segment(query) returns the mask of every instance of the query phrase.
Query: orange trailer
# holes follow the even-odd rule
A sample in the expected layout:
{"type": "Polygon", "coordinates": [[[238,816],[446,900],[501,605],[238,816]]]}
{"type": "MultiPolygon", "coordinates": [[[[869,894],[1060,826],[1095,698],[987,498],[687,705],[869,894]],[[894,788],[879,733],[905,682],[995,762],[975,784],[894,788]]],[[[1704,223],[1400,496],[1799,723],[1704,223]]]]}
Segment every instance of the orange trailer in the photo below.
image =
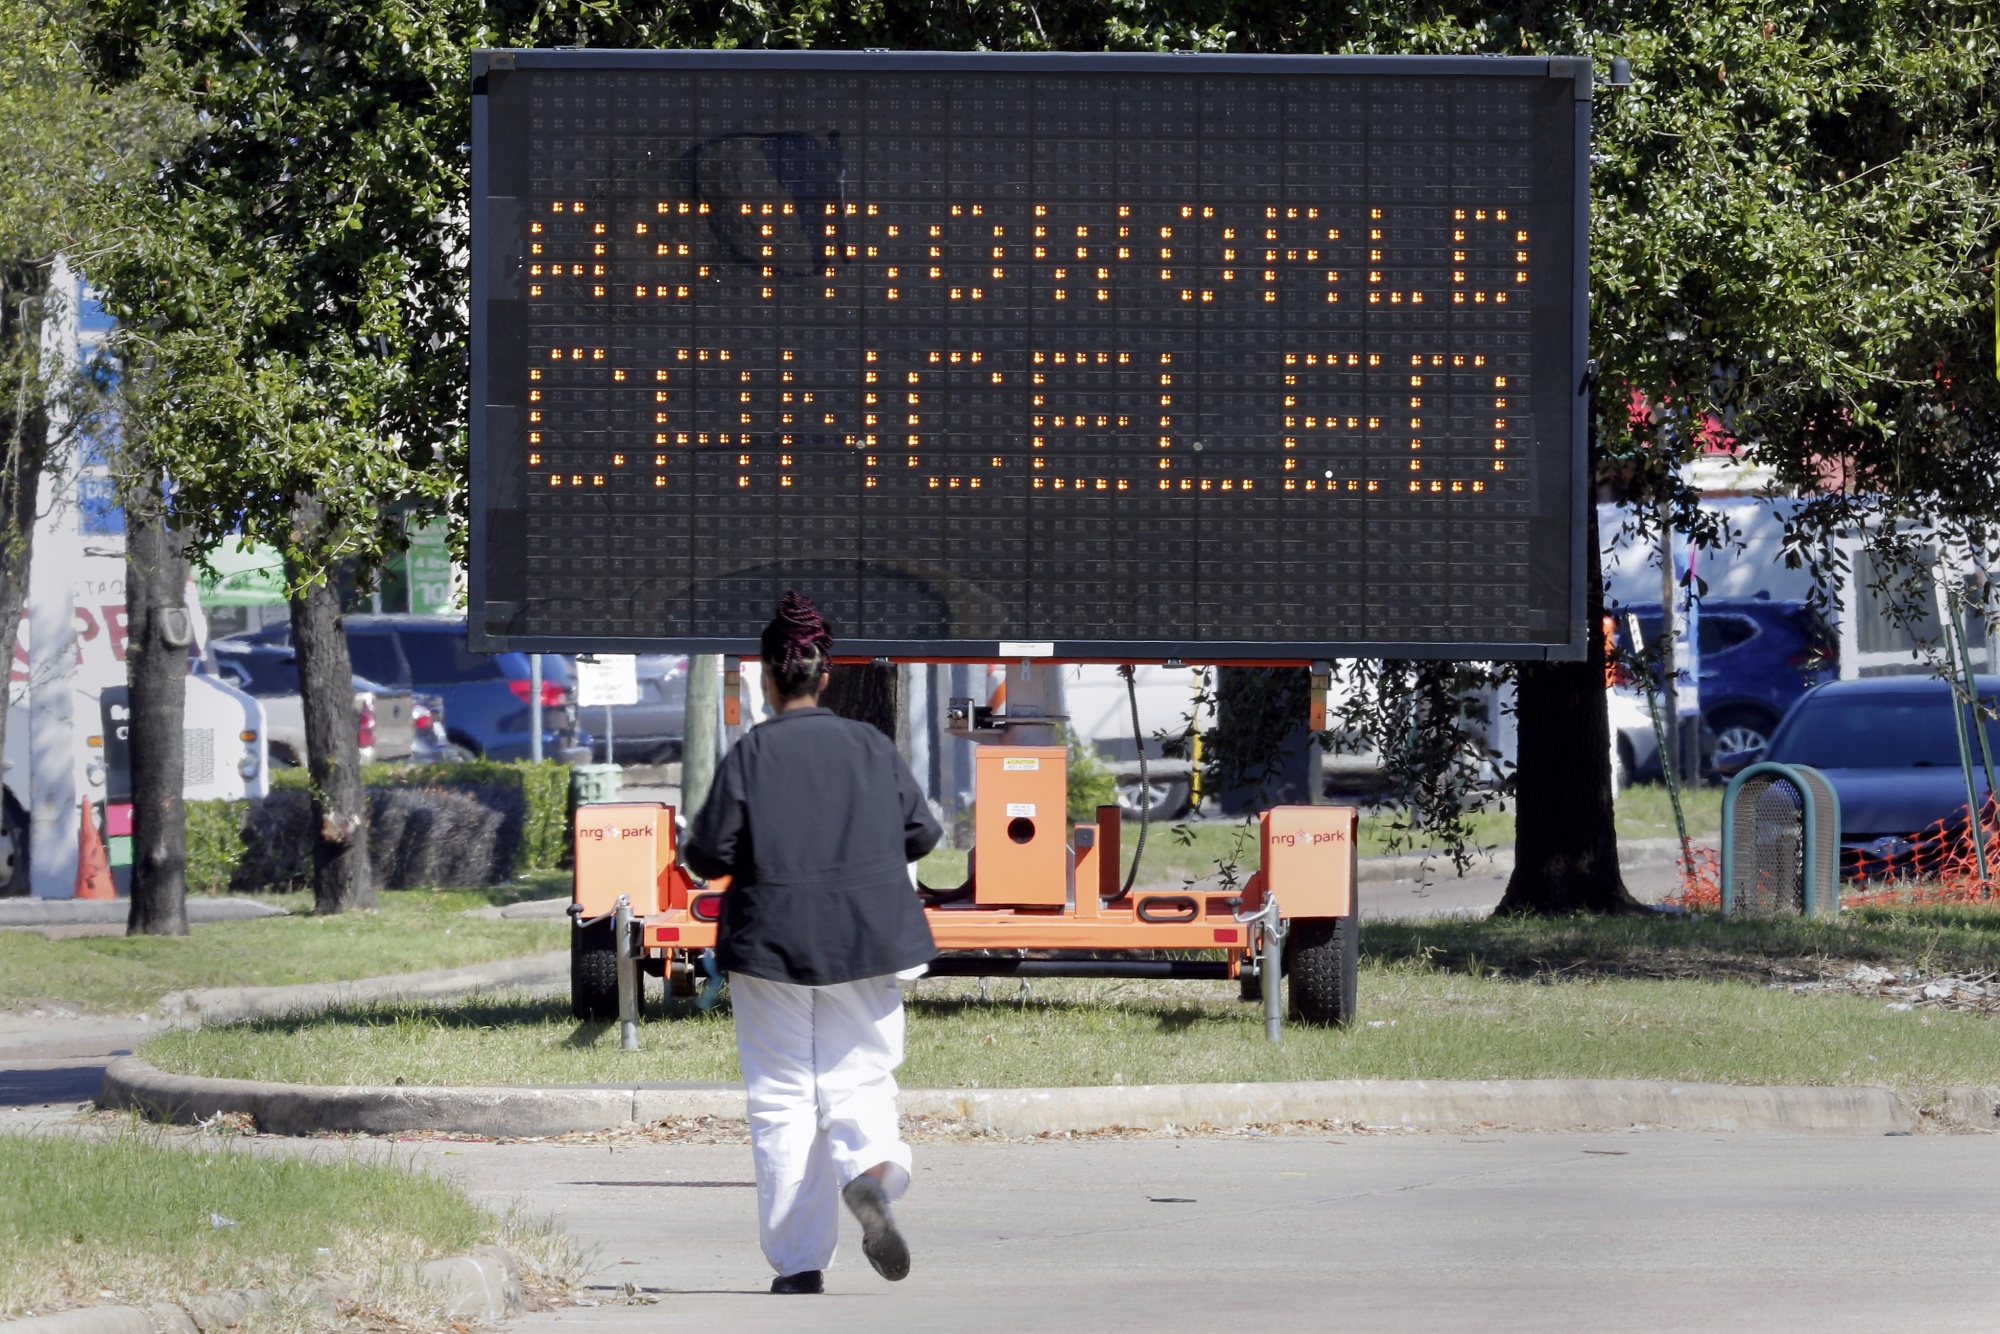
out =
{"type": "MultiPolygon", "coordinates": [[[[1278,976],[1289,977],[1291,1016],[1306,1023],[1346,1025],[1355,1012],[1358,926],[1355,878],[1356,809],[1342,806],[1279,806],[1262,813],[1257,868],[1238,893],[1138,889],[1123,893],[1118,806],[1099,806],[1095,823],[1066,823],[1067,751],[1061,746],[987,744],[975,750],[975,837],[968,882],[950,889],[920,888],[939,951],[931,975],[1242,979],[1246,998],[1258,981],[1275,1038],[1278,976]],[[1274,955],[1283,961],[1276,974],[1264,966],[1274,955]]],[[[577,808],[572,947],[573,1008],[579,1019],[619,1018],[619,954],[685,996],[697,987],[698,955],[715,944],[726,881],[700,883],[676,859],[673,807],[655,803],[588,804],[577,808]],[[618,938],[620,899],[630,912],[627,939],[618,938]]]]}

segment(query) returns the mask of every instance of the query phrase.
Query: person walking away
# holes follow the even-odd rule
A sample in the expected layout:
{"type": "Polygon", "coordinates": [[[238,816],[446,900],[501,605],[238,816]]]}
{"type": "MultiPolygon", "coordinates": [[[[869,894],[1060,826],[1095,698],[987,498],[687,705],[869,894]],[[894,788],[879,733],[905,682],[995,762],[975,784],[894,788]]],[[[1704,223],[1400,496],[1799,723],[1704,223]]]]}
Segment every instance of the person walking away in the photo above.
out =
{"type": "Polygon", "coordinates": [[[937,951],[907,867],[935,846],[942,833],[908,768],[884,734],[817,705],[829,679],[833,635],[810,599],[788,590],[761,638],[763,690],[775,716],[750,731],[725,757],[688,835],[684,860],[699,876],[733,878],[723,898],[717,960],[728,975],[740,1063],[747,1090],[762,1249],[776,1272],[773,1293],[819,1293],[835,1253],[841,1200],[862,1225],[864,1254],[881,1277],[896,1282],[909,1273],[910,1253],[890,1210],[910,1183],[911,1150],[900,1138],[894,1073],[905,1053],[900,978],[919,973],[937,951]]]}

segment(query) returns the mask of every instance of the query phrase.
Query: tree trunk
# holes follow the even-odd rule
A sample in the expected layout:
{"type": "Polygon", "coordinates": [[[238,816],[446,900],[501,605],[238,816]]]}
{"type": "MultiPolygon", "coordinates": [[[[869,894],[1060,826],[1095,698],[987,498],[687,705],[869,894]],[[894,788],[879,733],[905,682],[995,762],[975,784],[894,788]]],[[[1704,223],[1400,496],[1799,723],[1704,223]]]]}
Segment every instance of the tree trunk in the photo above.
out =
{"type": "MultiPolygon", "coordinates": [[[[39,320],[22,314],[40,312],[47,281],[46,265],[7,265],[0,268],[0,365],[11,365],[30,378],[25,386],[0,381],[0,661],[11,671],[28,584],[39,484],[47,458],[49,426],[44,396],[29,370],[37,361],[40,332],[39,320]]],[[[11,874],[0,875],[0,894],[28,894],[28,848],[24,839],[11,849],[11,874]]],[[[24,802],[20,819],[0,819],[0,832],[11,838],[27,829],[24,802]]],[[[7,710],[0,701],[0,749],[4,749],[7,710]]],[[[15,775],[25,791],[26,774],[15,775]]]]}
{"type": "Polygon", "coordinates": [[[131,711],[130,754],[134,823],[129,934],[187,935],[184,777],[184,730],[188,652],[192,627],[185,603],[187,568],[184,537],[167,526],[159,477],[149,471],[127,507],[127,672],[131,711]]]}
{"type": "Polygon", "coordinates": [[[718,761],[720,655],[695,653],[689,657],[684,722],[682,793],[685,817],[691,823],[703,808],[710,793],[718,761]]]}
{"type": "Polygon", "coordinates": [[[892,664],[839,664],[832,667],[828,687],[820,699],[820,704],[843,717],[871,724],[895,742],[897,737],[900,700],[899,669],[892,664]]]}
{"type": "Polygon", "coordinates": [[[1515,866],[1496,915],[1563,915],[1580,912],[1619,913],[1641,910],[1624,885],[1619,865],[1612,794],[1603,633],[1603,589],[1595,504],[1587,506],[1587,656],[1583,662],[1526,663],[1520,672],[1517,706],[1518,736],[1515,866]]]}
{"type": "Polygon", "coordinates": [[[287,558],[293,643],[304,714],[314,827],[313,887],[317,914],[374,908],[376,900],[369,858],[366,798],[361,779],[351,662],[341,618],[339,583],[331,562],[321,557],[308,565],[298,553],[324,553],[326,542],[324,508],[316,498],[301,499],[295,512],[293,551],[287,558]]]}

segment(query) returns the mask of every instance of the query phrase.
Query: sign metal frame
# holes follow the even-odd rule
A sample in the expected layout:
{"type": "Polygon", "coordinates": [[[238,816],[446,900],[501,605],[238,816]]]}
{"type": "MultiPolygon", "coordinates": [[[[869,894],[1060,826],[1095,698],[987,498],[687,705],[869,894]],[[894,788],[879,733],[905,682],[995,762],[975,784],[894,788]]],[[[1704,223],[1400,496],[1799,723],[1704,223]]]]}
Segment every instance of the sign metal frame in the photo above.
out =
{"type": "MultiPolygon", "coordinates": [[[[1306,56],[869,52],[649,51],[578,49],[477,51],[472,56],[472,149],[470,201],[470,486],[469,639],[473,651],[645,653],[661,651],[754,654],[754,638],[588,636],[527,634],[510,627],[517,605],[490,599],[485,557],[491,543],[522,538],[493,531],[486,502],[491,489],[486,413],[494,352],[487,320],[495,222],[490,213],[489,76],[506,71],[815,71],[1199,76],[1209,74],[1543,79],[1570,83],[1574,111],[1569,365],[1563,369],[1573,390],[1569,414],[1567,616],[1562,635],[1535,643],[1337,641],[1061,640],[1035,645],[1038,655],[1079,662],[1303,663],[1339,657],[1577,661],[1586,658],[1587,479],[1589,178],[1592,69],[1582,57],[1306,56]]],[[[1022,646],[1009,640],[868,640],[850,634],[839,642],[843,656],[912,661],[998,661],[1022,646]]]]}

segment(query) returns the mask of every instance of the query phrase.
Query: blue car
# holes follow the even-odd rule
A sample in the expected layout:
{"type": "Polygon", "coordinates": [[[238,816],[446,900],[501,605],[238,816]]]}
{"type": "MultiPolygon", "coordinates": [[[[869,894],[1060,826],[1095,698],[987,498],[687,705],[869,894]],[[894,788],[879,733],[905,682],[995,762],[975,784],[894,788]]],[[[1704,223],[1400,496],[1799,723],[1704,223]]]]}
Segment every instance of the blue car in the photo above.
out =
{"type": "MultiPolygon", "coordinates": [[[[1837,676],[1837,637],[1808,603],[1757,598],[1713,599],[1701,602],[1698,624],[1699,691],[1703,729],[1713,737],[1711,752],[1716,756],[1757,750],[1767,744],[1780,720],[1803,694],[1837,676]]],[[[1631,652],[1627,612],[1638,615],[1643,643],[1651,649],[1663,624],[1659,603],[1653,601],[1612,610],[1620,655],[1631,652]]],[[[1645,735],[1626,739],[1621,749],[1629,773],[1637,777],[1659,777],[1657,750],[1648,729],[1645,735]]]]}
{"type": "MultiPolygon", "coordinates": [[[[1952,713],[1950,684],[1932,677],[1910,675],[1833,682],[1809,692],[1789,711],[1762,752],[1718,757],[1718,768],[1734,773],[1756,758],[1807,765],[1822,771],[1838,794],[1841,810],[1842,869],[1845,876],[1924,872],[1968,824],[1966,782],[1952,713]]],[[[1965,710],[1966,738],[1973,760],[1973,780],[1983,811],[1991,813],[1990,794],[1969,710],[1965,710]]],[[[1980,698],[1989,710],[2000,702],[2000,676],[1975,677],[1980,698]]],[[[1990,751],[2000,758],[2000,721],[1985,722],[1990,751]]]]}
{"type": "MultiPolygon", "coordinates": [[[[352,614],[343,618],[355,674],[440,697],[450,741],[476,756],[502,760],[526,759],[530,752],[530,680],[528,654],[519,653],[484,654],[469,652],[464,618],[352,614]]],[[[572,670],[562,656],[543,654],[542,663],[543,756],[572,763],[589,761],[593,738],[576,727],[572,670]]],[[[218,647],[228,643],[289,650],[290,626],[276,625],[217,641],[218,647]]]]}

